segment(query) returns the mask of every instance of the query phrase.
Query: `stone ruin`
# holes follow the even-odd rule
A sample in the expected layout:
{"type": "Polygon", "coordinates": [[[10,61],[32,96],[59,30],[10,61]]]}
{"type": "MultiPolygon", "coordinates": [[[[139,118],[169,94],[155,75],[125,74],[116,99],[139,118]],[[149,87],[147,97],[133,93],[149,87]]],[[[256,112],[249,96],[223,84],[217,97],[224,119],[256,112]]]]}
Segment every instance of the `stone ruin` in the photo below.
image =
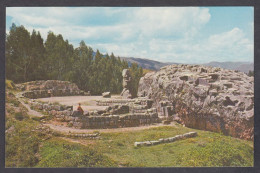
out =
{"type": "Polygon", "coordinates": [[[138,98],[140,99],[121,99],[115,100],[111,99],[104,101],[98,101],[98,105],[102,106],[106,105],[107,106],[106,110],[98,110],[86,112],[82,115],[77,111],[72,111],[71,107],[60,105],[49,105],[51,104],[37,102],[34,100],[29,101],[30,106],[34,109],[44,111],[50,115],[54,116],[56,120],[63,122],[67,122],[67,126],[78,128],[85,128],[96,129],[109,128],[130,127],[153,124],[153,123],[157,123],[160,121],[157,112],[156,108],[151,108],[152,102],[150,99],[138,98]]]}
{"type": "MultiPolygon", "coordinates": [[[[42,111],[46,112],[54,117],[57,121],[67,122],[67,126],[78,128],[87,128],[94,129],[107,128],[130,127],[143,125],[147,125],[160,122],[158,115],[157,110],[158,109],[152,108],[153,101],[150,99],[140,97],[135,99],[130,99],[132,96],[130,92],[129,84],[130,80],[130,74],[126,68],[123,72],[124,79],[123,84],[124,88],[122,94],[122,99],[111,99],[110,92],[105,92],[102,96],[108,98],[104,100],[97,100],[96,103],[97,106],[106,106],[108,107],[104,110],[85,111],[83,116],[79,111],[73,111],[71,106],[67,106],[54,104],[50,104],[39,102],[32,100],[29,101],[31,108],[42,111]]],[[[41,82],[37,85],[30,83],[26,85],[26,90],[40,91],[43,90],[52,89],[54,85],[49,85],[46,88],[46,83],[41,82]]],[[[80,92],[79,91],[75,84],[67,84],[66,87],[74,88],[76,92],[80,92]]],[[[56,87],[56,89],[64,89],[63,84],[62,87],[56,87]]],[[[32,97],[35,98],[36,96],[32,97]]]]}
{"type": "MultiPolygon", "coordinates": [[[[134,126],[147,125],[160,122],[158,115],[157,110],[158,109],[152,108],[153,101],[150,99],[140,97],[135,99],[131,99],[132,97],[130,85],[131,79],[130,73],[128,69],[124,69],[122,75],[123,73],[123,86],[122,97],[119,99],[110,99],[111,95],[110,92],[105,92],[101,95],[107,99],[105,100],[97,100],[96,102],[97,106],[106,106],[108,107],[104,110],[85,111],[83,116],[79,111],[73,111],[73,106],[68,106],[57,104],[44,103],[33,100],[29,100],[30,108],[38,110],[43,111],[54,117],[57,121],[66,122],[69,127],[98,129],[103,128],[133,127],[134,126]]],[[[87,95],[87,94],[79,90],[75,84],[63,81],[34,81],[18,85],[23,92],[23,96],[33,99],[38,98],[54,96],[83,95],[87,95]],[[49,91],[52,91],[50,96],[49,91]]]]}
{"type": "Polygon", "coordinates": [[[123,89],[121,93],[121,95],[123,99],[130,99],[132,98],[132,94],[131,91],[132,91],[130,86],[131,82],[131,77],[129,69],[125,69],[122,71],[123,81],[123,89]]]}
{"type": "Polygon", "coordinates": [[[20,84],[16,84],[17,88],[23,91],[23,96],[32,99],[41,98],[57,96],[65,96],[84,95],[90,95],[90,92],[87,92],[87,93],[79,89],[77,85],[73,83],[67,82],[69,81],[50,80],[44,81],[45,80],[42,80],[38,81],[33,81],[20,84]]]}
{"type": "MultiPolygon", "coordinates": [[[[86,112],[82,115],[76,111],[72,111],[71,108],[64,108],[56,106],[39,105],[43,103],[32,103],[42,110],[46,111],[53,116],[59,121],[67,122],[68,125],[76,128],[90,128],[94,129],[105,128],[132,127],[134,126],[147,125],[160,122],[164,120],[170,121],[175,120],[191,128],[218,132],[235,137],[252,140],[254,132],[254,90],[253,92],[254,79],[241,72],[212,67],[205,67],[198,65],[172,65],[161,68],[160,71],[148,73],[140,79],[138,90],[138,98],[132,99],[131,89],[130,87],[131,77],[128,69],[123,69],[123,90],[121,94],[122,99],[110,99],[110,93],[104,93],[103,97],[109,97],[105,100],[96,100],[97,106],[109,106],[104,110],[98,110],[86,112]]],[[[55,82],[42,81],[33,85],[30,83],[20,85],[25,92],[26,97],[33,98],[49,96],[46,92],[51,89],[54,96],[67,95],[87,94],[81,92],[75,84],[67,84],[65,88],[62,82],[54,84],[61,87],[56,87],[46,84],[55,82]]]]}

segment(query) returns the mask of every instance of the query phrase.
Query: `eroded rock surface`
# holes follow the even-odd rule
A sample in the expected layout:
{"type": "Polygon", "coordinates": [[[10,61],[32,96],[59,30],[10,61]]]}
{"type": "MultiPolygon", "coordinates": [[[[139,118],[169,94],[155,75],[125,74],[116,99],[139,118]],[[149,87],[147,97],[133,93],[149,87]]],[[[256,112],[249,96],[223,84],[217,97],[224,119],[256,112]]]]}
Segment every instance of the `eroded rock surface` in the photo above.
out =
{"type": "Polygon", "coordinates": [[[154,100],[153,104],[157,109],[160,116],[176,116],[180,122],[186,125],[187,127],[218,132],[240,138],[247,139],[253,139],[254,115],[254,79],[241,72],[212,67],[205,67],[197,65],[170,65],[160,69],[160,71],[148,73],[140,79],[138,91],[138,96],[145,97],[154,100]]]}

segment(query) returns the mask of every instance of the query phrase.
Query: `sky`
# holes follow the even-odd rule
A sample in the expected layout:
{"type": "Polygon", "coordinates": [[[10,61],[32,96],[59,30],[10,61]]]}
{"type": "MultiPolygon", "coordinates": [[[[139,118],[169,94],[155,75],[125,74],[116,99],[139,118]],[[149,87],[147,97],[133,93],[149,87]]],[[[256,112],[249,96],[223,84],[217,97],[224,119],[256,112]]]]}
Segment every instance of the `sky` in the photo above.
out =
{"type": "Polygon", "coordinates": [[[56,34],[62,34],[63,38],[68,40],[76,49],[82,39],[90,47],[103,53],[111,54],[112,52],[117,56],[143,58],[164,62],[193,63],[205,63],[213,61],[234,61],[253,62],[254,56],[254,7],[6,7],[6,32],[9,33],[9,29],[12,24],[22,25],[30,32],[34,29],[40,32],[45,41],[50,30],[56,34]]]}

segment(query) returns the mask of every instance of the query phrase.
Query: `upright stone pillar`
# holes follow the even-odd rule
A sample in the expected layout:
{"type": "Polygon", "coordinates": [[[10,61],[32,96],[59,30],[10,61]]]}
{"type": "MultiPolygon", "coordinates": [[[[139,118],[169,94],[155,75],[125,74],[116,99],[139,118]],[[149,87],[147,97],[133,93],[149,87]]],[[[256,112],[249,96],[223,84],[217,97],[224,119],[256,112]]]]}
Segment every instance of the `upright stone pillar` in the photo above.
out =
{"type": "Polygon", "coordinates": [[[131,81],[131,77],[129,69],[125,69],[122,71],[123,81],[123,89],[121,93],[122,98],[126,99],[130,99],[132,98],[131,89],[130,83],[131,81]]]}

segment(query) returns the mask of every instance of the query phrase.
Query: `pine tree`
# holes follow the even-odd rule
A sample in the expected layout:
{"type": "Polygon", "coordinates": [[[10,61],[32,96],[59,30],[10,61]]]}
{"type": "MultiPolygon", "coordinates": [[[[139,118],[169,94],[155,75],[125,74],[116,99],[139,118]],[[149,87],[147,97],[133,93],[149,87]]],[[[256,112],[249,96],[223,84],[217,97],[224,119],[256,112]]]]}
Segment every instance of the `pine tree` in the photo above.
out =
{"type": "Polygon", "coordinates": [[[17,25],[13,24],[8,35],[7,34],[6,45],[6,57],[7,61],[6,62],[6,66],[7,78],[8,78],[16,82],[28,81],[28,77],[31,72],[30,70],[32,65],[33,59],[33,57],[31,53],[31,45],[32,45],[30,37],[30,33],[22,26],[17,27],[15,26],[17,25]]]}
{"type": "MultiPolygon", "coordinates": [[[[56,35],[50,31],[44,44],[40,33],[33,30],[31,34],[22,26],[17,27],[14,23],[10,29],[10,33],[6,35],[6,77],[16,82],[24,82],[34,80],[48,80],[52,79],[59,80],[67,80],[76,83],[81,90],[88,91],[95,95],[100,95],[102,92],[109,91],[115,94],[119,94],[122,90],[122,69],[129,68],[129,64],[125,60],[121,60],[120,57],[115,57],[113,53],[104,55],[97,50],[95,56],[92,48],[87,46],[84,41],[81,41],[78,48],[74,49],[72,45],[68,41],[63,39],[62,35],[56,35]]],[[[142,68],[133,63],[130,69],[132,77],[132,84],[133,92],[136,94],[139,80],[142,75],[142,68]]]]}

